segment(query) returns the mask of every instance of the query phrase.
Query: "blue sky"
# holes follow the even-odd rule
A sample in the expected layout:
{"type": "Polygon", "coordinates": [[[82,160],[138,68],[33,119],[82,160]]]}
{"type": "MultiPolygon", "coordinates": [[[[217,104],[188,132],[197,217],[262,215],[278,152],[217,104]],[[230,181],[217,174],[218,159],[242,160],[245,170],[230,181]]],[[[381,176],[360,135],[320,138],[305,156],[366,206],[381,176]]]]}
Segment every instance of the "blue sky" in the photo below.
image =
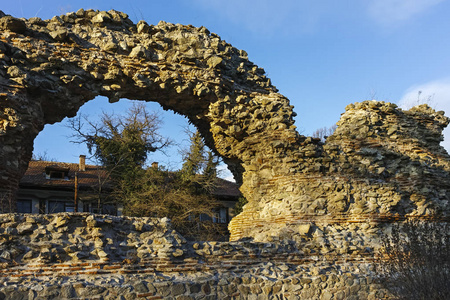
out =
{"type": "MultiPolygon", "coordinates": [[[[349,103],[372,99],[394,102],[408,108],[417,103],[418,91],[422,91],[419,101],[429,101],[434,108],[447,111],[450,116],[450,26],[450,0],[349,0],[345,1],[327,0],[308,1],[304,0],[246,0],[136,1],[77,1],[15,0],[4,3],[0,7],[5,13],[26,18],[37,16],[45,19],[82,8],[105,10],[113,9],[125,11],[136,24],[141,18],[154,25],[161,20],[169,22],[204,26],[238,48],[247,51],[250,60],[264,68],[279,92],[289,98],[297,113],[296,125],[303,134],[310,135],[317,128],[334,125],[349,103]]],[[[47,126],[35,143],[35,151],[39,153],[46,151],[49,157],[67,161],[76,161],[79,152],[86,151],[68,143],[67,134],[60,125],[47,126]]],[[[163,133],[171,135],[177,141],[183,140],[183,127],[186,123],[182,117],[164,113],[163,133]]],[[[127,107],[127,103],[108,104],[104,99],[96,99],[81,108],[86,113],[95,117],[103,109],[119,112],[127,107]]],[[[162,163],[175,169],[180,161],[176,147],[168,152],[170,156],[153,156],[162,163]]],[[[450,141],[445,146],[450,150],[450,141]]]]}

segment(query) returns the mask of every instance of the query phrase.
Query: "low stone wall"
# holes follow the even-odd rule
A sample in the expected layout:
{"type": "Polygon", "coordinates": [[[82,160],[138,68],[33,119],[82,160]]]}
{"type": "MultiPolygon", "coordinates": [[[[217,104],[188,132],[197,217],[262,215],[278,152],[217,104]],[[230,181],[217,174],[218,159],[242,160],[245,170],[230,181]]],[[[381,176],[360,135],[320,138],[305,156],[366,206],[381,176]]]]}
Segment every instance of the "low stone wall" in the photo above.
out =
{"type": "Polygon", "coordinates": [[[132,299],[136,298],[153,299],[382,299],[388,296],[373,279],[372,255],[315,255],[305,252],[292,243],[258,243],[247,240],[232,242],[190,242],[171,229],[170,222],[166,219],[116,217],[81,213],[50,215],[30,215],[12,214],[0,215],[0,256],[2,271],[0,275],[0,298],[13,299],[132,299]]]}
{"type": "Polygon", "coordinates": [[[273,262],[259,263],[242,263],[246,260],[226,261],[215,264],[200,263],[193,267],[191,262],[181,262],[164,265],[158,261],[159,268],[152,265],[89,264],[83,265],[57,265],[49,267],[33,266],[30,270],[4,275],[9,276],[9,280],[2,279],[3,286],[0,291],[8,299],[23,297],[28,299],[47,298],[117,299],[121,296],[126,299],[142,298],[149,299],[312,299],[377,299],[384,298],[385,294],[372,279],[354,272],[342,272],[340,268],[351,267],[351,265],[337,267],[327,263],[318,266],[309,264],[298,266],[288,263],[273,262]],[[30,274],[34,271],[38,272],[38,276],[30,274]],[[56,273],[53,269],[61,270],[56,273]],[[316,275],[313,271],[320,272],[316,275]]]}

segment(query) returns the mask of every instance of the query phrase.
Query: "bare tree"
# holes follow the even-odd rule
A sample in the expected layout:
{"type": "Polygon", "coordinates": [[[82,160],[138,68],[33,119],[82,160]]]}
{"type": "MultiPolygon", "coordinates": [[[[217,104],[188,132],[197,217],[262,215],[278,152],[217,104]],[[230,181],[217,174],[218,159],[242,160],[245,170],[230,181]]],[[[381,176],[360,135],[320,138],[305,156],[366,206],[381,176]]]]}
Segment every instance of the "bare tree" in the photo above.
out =
{"type": "Polygon", "coordinates": [[[121,115],[108,114],[103,113],[100,122],[93,122],[83,115],[69,120],[66,126],[72,129],[74,133],[71,137],[73,143],[86,144],[91,155],[91,159],[96,160],[102,167],[98,169],[97,203],[99,212],[106,199],[110,202],[116,202],[121,201],[116,191],[109,196],[105,198],[104,187],[108,184],[114,185],[114,190],[132,183],[145,172],[144,168],[149,153],[162,150],[171,144],[171,140],[162,136],[158,133],[162,121],[157,113],[148,113],[143,103],[135,104],[125,114],[121,115]]]}
{"type": "Polygon", "coordinates": [[[212,195],[213,190],[217,186],[216,167],[219,159],[207,149],[199,132],[189,132],[190,146],[183,154],[183,165],[180,171],[167,171],[161,166],[148,167],[143,174],[133,182],[129,182],[117,189],[122,193],[121,197],[125,202],[124,213],[130,215],[141,216],[169,217],[175,228],[187,237],[196,237],[200,239],[211,239],[222,227],[212,222],[215,215],[214,209],[218,207],[218,203],[212,195]]]}
{"type": "Polygon", "coordinates": [[[206,222],[202,221],[202,217],[212,218],[215,215],[213,209],[218,206],[217,201],[209,194],[201,190],[196,182],[186,180],[182,171],[172,172],[159,167],[148,167],[144,174],[131,183],[121,182],[122,186],[117,189],[118,196],[124,200],[124,214],[132,216],[142,216],[165,217],[170,218],[174,228],[183,234],[188,237],[198,237],[203,239],[207,238],[217,230],[218,226],[210,222],[206,222]]]}
{"type": "Polygon", "coordinates": [[[49,161],[56,162],[56,159],[52,158],[50,158],[47,152],[48,151],[45,151],[41,153],[33,153],[31,160],[38,161],[49,161]]]}
{"type": "Polygon", "coordinates": [[[336,124],[333,125],[329,127],[323,127],[316,130],[312,135],[315,138],[320,138],[324,143],[328,136],[331,136],[334,132],[336,130],[337,126],[336,124]]]}
{"type": "Polygon", "coordinates": [[[81,115],[75,118],[68,120],[67,126],[75,132],[71,137],[73,143],[86,144],[90,153],[107,168],[114,168],[132,166],[143,167],[149,153],[157,151],[162,151],[172,143],[170,139],[164,137],[159,134],[160,126],[162,123],[158,113],[148,113],[143,103],[135,104],[123,115],[118,115],[103,113],[100,122],[96,123],[91,121],[86,117],[81,115]]]}

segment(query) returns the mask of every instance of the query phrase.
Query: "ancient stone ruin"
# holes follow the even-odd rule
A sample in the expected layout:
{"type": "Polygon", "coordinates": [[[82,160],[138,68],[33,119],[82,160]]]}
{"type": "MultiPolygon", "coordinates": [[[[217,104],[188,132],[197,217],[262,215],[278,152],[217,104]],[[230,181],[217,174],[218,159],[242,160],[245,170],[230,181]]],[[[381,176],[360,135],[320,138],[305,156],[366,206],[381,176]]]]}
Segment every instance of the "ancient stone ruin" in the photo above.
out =
{"type": "MultiPolygon", "coordinates": [[[[36,217],[9,214],[2,217],[1,225],[4,268],[20,282],[29,280],[28,290],[19,285],[9,287],[9,293],[26,293],[40,280],[33,275],[43,264],[56,263],[55,268],[45,270],[43,277],[58,274],[67,279],[49,285],[67,284],[69,296],[80,297],[88,287],[111,286],[97,295],[106,295],[119,286],[130,286],[121,294],[174,297],[189,295],[236,298],[256,295],[332,299],[379,298],[370,273],[370,261],[379,245],[379,236],[389,225],[409,218],[448,222],[450,209],[450,156],[440,145],[443,130],[450,121],[447,117],[425,105],[404,111],[389,103],[370,101],[348,105],[339,122],[337,130],[325,142],[301,135],[295,130],[293,106],[271,83],[263,70],[248,60],[246,52],[233,47],[205,28],[161,22],[157,25],[148,25],[144,20],[135,25],[123,12],[80,10],[47,20],[38,18],[20,19],[0,13],[0,200],[3,213],[13,211],[15,191],[31,157],[34,139],[44,126],[74,115],[83,104],[101,94],[113,102],[122,98],[159,102],[163,108],[184,115],[199,129],[207,144],[222,157],[232,171],[249,203],[229,226],[232,242],[220,244],[183,243],[181,237],[166,228],[159,235],[168,239],[147,238],[143,227],[155,228],[157,221],[121,221],[105,217],[64,216],[72,226],[56,225],[58,216],[36,217]],[[123,249],[129,249],[113,259],[110,252],[121,247],[108,244],[106,235],[92,233],[96,224],[122,223],[124,233],[135,222],[145,225],[136,225],[128,238],[123,237],[123,249]],[[134,283],[145,272],[153,272],[143,287],[134,283]],[[90,284],[79,286],[79,278],[91,274],[90,284]],[[162,253],[155,250],[157,243],[168,245],[162,253]],[[23,245],[18,252],[10,251],[9,245],[23,245]],[[56,251],[43,246],[54,240],[56,251]],[[169,290],[157,288],[178,281],[169,290]],[[74,235],[79,235],[82,241],[74,241],[74,235]],[[95,279],[106,274],[105,281],[95,279]],[[148,248],[149,257],[141,255],[148,248]],[[86,245],[75,249],[75,244],[86,245]],[[257,286],[268,286],[267,291],[257,286]]],[[[44,291],[33,289],[35,297],[44,291]]]]}
{"type": "Polygon", "coordinates": [[[262,299],[287,297],[291,296],[295,299],[310,299],[316,297],[328,297],[336,292],[336,299],[346,299],[353,294],[366,298],[370,295],[374,298],[384,294],[373,281],[366,282],[366,275],[372,266],[366,263],[353,264],[355,260],[345,258],[337,261],[317,260],[311,255],[306,256],[290,243],[256,243],[248,241],[232,242],[189,242],[172,230],[169,221],[149,218],[133,218],[93,215],[85,213],[73,214],[62,213],[46,215],[27,215],[5,214],[0,217],[1,253],[0,297],[10,299],[88,299],[204,299],[249,299],[258,295],[262,299]]]}

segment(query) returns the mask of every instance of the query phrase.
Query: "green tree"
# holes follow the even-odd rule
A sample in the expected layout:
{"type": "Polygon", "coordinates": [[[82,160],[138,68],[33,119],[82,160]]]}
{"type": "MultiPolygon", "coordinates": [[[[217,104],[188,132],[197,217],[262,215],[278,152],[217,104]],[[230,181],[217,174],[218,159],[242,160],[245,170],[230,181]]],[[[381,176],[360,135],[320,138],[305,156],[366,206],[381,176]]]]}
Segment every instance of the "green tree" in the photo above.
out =
{"type": "Polygon", "coordinates": [[[208,180],[212,180],[216,178],[217,178],[217,166],[219,163],[219,159],[210,149],[208,152],[207,150],[207,155],[205,165],[203,172],[203,176],[208,180]]]}
{"type": "Polygon", "coordinates": [[[199,131],[190,134],[190,140],[191,142],[189,150],[186,152],[183,158],[182,172],[185,180],[192,180],[195,176],[199,174],[203,168],[204,163],[205,159],[205,145],[199,131]]]}
{"type": "Polygon", "coordinates": [[[74,143],[81,143],[86,144],[90,153],[106,170],[108,179],[113,182],[114,190],[110,197],[106,198],[102,192],[105,181],[101,182],[99,173],[99,183],[97,204],[99,210],[102,203],[111,201],[115,203],[124,201],[122,196],[131,193],[135,186],[133,183],[140,177],[144,175],[145,171],[144,167],[149,153],[164,149],[171,144],[170,140],[161,136],[158,132],[161,121],[157,113],[149,113],[146,109],[145,105],[141,103],[135,104],[124,114],[120,115],[102,113],[103,114],[99,122],[93,122],[83,115],[69,120],[67,126],[75,132],[72,136],[74,143]]]}
{"type": "Polygon", "coordinates": [[[111,176],[115,179],[122,179],[128,176],[134,177],[133,174],[143,169],[147,159],[148,154],[163,149],[171,144],[170,140],[161,136],[158,132],[160,128],[161,120],[157,113],[148,113],[143,103],[135,104],[123,115],[103,114],[99,123],[92,122],[86,117],[80,116],[76,118],[69,120],[69,127],[75,131],[73,143],[83,143],[87,145],[90,154],[111,172],[111,176]]]}
{"type": "Polygon", "coordinates": [[[241,213],[243,210],[244,205],[248,203],[248,201],[243,197],[239,197],[238,201],[235,205],[233,211],[233,212],[235,216],[241,213]]]}
{"type": "Polygon", "coordinates": [[[198,130],[194,133],[188,132],[191,143],[188,151],[186,151],[183,157],[184,162],[181,171],[183,180],[189,182],[197,188],[199,193],[211,193],[215,187],[217,176],[217,166],[221,160],[210,150],[208,150],[198,130]]]}

